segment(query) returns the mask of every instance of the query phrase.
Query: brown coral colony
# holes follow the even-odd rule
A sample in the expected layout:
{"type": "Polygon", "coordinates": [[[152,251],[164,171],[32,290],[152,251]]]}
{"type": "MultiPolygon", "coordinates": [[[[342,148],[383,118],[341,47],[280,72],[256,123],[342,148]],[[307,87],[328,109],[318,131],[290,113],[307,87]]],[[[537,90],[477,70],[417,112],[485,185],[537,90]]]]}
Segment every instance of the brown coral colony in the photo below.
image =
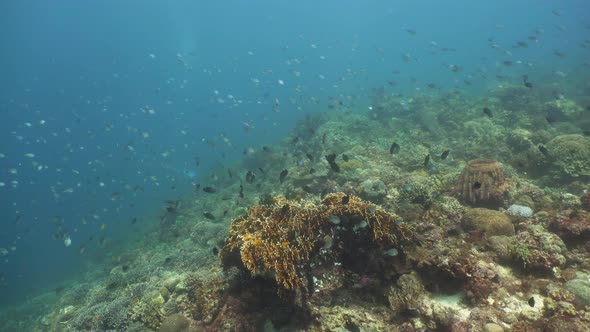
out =
{"type": "Polygon", "coordinates": [[[308,202],[289,201],[281,197],[275,198],[273,204],[253,206],[247,215],[239,217],[233,221],[228,238],[221,253],[222,261],[226,267],[237,265],[236,256],[240,256],[241,264],[252,273],[262,273],[271,272],[279,285],[288,290],[305,289],[307,283],[302,273],[325,242],[326,236],[336,237],[335,228],[343,230],[347,227],[334,222],[334,218],[344,217],[349,221],[364,221],[371,232],[369,239],[377,248],[384,249],[399,245],[411,239],[413,235],[413,230],[410,225],[398,221],[399,217],[355,196],[338,193],[327,195],[319,205],[308,202]]]}

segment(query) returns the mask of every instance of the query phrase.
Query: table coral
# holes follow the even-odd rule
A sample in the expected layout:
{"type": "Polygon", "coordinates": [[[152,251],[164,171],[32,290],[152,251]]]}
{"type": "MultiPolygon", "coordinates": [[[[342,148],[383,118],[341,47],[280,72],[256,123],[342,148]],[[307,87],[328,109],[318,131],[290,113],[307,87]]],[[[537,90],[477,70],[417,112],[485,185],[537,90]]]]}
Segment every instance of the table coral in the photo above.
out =
{"type": "MultiPolygon", "coordinates": [[[[319,205],[305,200],[291,201],[281,197],[274,198],[272,204],[253,206],[246,215],[236,218],[233,222],[221,254],[225,267],[235,265],[237,255],[245,268],[252,273],[264,273],[271,272],[279,285],[288,290],[306,290],[309,283],[306,273],[313,258],[324,245],[326,236],[337,239],[336,233],[346,231],[347,225],[334,223],[334,217],[339,217],[349,224],[365,221],[366,227],[370,232],[370,246],[383,250],[390,248],[396,248],[413,237],[413,229],[409,224],[401,222],[398,217],[371,203],[365,201],[355,196],[342,193],[328,194],[319,205]]],[[[340,250],[346,245],[333,245],[330,250],[340,250]]],[[[356,248],[362,250],[371,248],[356,248]]]]}
{"type": "Polygon", "coordinates": [[[456,192],[465,203],[473,206],[496,207],[501,206],[503,197],[509,186],[505,178],[503,168],[499,162],[491,159],[476,159],[468,162],[465,167],[459,178],[455,188],[456,192]]]}

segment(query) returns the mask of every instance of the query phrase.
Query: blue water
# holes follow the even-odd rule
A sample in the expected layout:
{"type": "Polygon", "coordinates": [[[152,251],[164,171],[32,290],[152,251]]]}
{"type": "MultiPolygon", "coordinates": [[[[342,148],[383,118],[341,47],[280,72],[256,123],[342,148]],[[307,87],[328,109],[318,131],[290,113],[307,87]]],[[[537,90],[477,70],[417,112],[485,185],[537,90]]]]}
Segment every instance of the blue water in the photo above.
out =
{"type": "Polygon", "coordinates": [[[580,45],[590,38],[588,1],[341,1],[94,1],[56,1],[3,1],[0,5],[0,154],[0,247],[8,251],[0,254],[0,304],[12,303],[62,284],[84,272],[157,220],[164,200],[190,195],[195,183],[213,183],[210,172],[226,177],[226,167],[241,158],[244,150],[278,143],[305,113],[326,111],[336,98],[352,110],[366,111],[373,89],[385,86],[385,91],[410,96],[418,92],[441,93],[456,89],[465,94],[480,95],[499,84],[495,75],[508,75],[516,85],[524,73],[532,81],[563,80],[558,71],[571,76],[589,70],[590,50],[580,45]],[[66,232],[73,242],[67,248],[63,242],[66,232]],[[529,47],[513,47],[524,40],[529,47]],[[500,64],[512,60],[511,67],[500,64]],[[440,90],[426,87],[434,83],[440,90]],[[453,73],[452,66],[462,69],[453,73]]]}

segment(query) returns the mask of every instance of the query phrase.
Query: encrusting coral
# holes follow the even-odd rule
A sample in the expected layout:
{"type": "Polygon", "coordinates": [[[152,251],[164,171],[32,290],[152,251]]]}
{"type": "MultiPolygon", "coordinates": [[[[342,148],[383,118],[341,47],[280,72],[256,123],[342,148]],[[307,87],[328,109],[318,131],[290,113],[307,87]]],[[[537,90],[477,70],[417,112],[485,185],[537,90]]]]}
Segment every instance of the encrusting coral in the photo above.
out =
{"type": "Polygon", "coordinates": [[[503,169],[500,163],[491,159],[476,159],[468,162],[460,176],[456,187],[456,191],[464,202],[472,206],[497,207],[502,205],[502,199],[509,186],[505,178],[503,169]]]}
{"type": "MultiPolygon", "coordinates": [[[[241,216],[234,220],[220,256],[225,266],[236,265],[235,258],[238,253],[244,267],[252,273],[272,272],[278,284],[289,290],[306,290],[309,280],[305,274],[313,257],[333,239],[338,237],[332,232],[345,231],[348,225],[357,222],[370,230],[372,244],[381,250],[396,248],[413,237],[413,228],[408,224],[401,222],[398,217],[369,202],[363,200],[355,196],[342,193],[328,194],[319,205],[304,200],[291,201],[281,197],[274,198],[272,204],[254,206],[249,210],[247,215],[241,216]]],[[[334,251],[338,247],[330,246],[334,251]]]]}

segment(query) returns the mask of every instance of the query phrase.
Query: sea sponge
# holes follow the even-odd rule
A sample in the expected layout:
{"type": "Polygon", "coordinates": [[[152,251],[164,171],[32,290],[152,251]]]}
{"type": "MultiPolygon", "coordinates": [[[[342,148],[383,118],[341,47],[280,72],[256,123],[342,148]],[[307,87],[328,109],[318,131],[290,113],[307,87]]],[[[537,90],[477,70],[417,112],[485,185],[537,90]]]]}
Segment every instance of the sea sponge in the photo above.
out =
{"type": "Polygon", "coordinates": [[[590,176],[590,138],[576,134],[572,134],[570,135],[561,135],[554,138],[548,142],[546,146],[555,166],[560,170],[573,177],[590,176]]]}
{"type": "Polygon", "coordinates": [[[472,206],[491,207],[500,207],[503,203],[503,197],[509,186],[505,178],[503,169],[500,163],[491,159],[476,159],[468,162],[460,176],[455,187],[455,191],[464,202],[472,206]]]}
{"type": "MultiPolygon", "coordinates": [[[[242,265],[251,273],[268,274],[273,275],[277,283],[287,290],[306,290],[309,282],[304,271],[308,271],[312,258],[325,243],[326,236],[333,236],[333,232],[346,229],[345,225],[339,225],[341,217],[349,223],[353,221],[360,222],[364,221],[372,243],[371,247],[383,250],[400,247],[400,245],[411,240],[414,235],[413,227],[400,221],[399,217],[355,196],[342,193],[328,194],[319,205],[305,200],[291,201],[281,197],[274,198],[273,204],[253,206],[246,215],[239,217],[232,222],[231,228],[221,253],[222,262],[226,268],[231,266],[242,265]],[[237,257],[241,261],[236,263],[237,257]],[[334,222],[338,217],[338,223],[334,222]]],[[[346,247],[333,245],[333,249],[346,247]]]]}
{"type": "Polygon", "coordinates": [[[485,232],[488,236],[501,235],[514,235],[514,227],[509,217],[505,214],[499,211],[482,208],[473,208],[466,211],[463,218],[462,225],[466,230],[476,230],[485,232]]]}

